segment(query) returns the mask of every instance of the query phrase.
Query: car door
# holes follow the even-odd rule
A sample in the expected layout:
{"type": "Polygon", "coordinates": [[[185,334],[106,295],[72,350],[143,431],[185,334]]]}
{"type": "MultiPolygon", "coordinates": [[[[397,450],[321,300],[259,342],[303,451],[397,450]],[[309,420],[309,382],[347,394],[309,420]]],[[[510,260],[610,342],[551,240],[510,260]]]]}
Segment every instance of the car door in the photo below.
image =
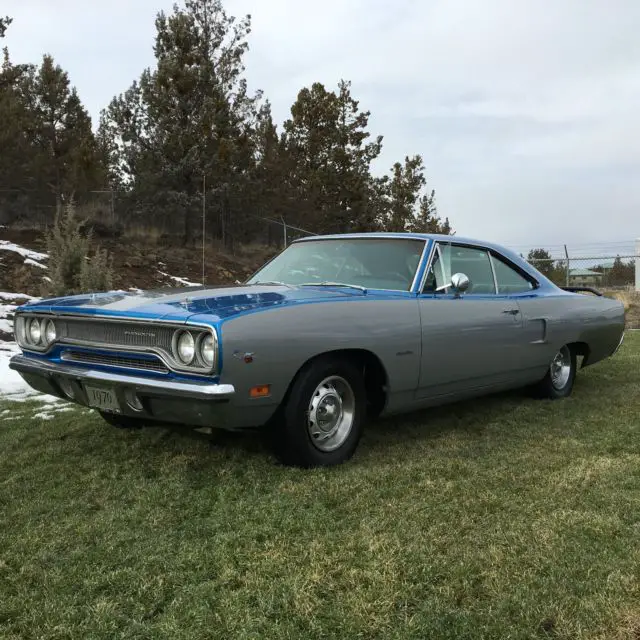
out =
{"type": "Polygon", "coordinates": [[[509,296],[519,307],[522,326],[522,355],[520,361],[520,370],[524,382],[530,382],[540,379],[546,371],[552,358],[557,350],[548,340],[548,326],[551,310],[548,298],[539,295],[536,281],[528,274],[503,256],[492,250],[492,262],[499,294],[509,296]]]}
{"type": "Polygon", "coordinates": [[[435,247],[422,290],[418,297],[420,311],[422,342],[421,363],[418,398],[434,398],[507,385],[520,368],[525,349],[522,319],[518,303],[509,292],[498,290],[492,253],[486,247],[440,242],[435,247]],[[450,288],[451,276],[456,273],[464,273],[469,279],[470,285],[467,291],[461,294],[454,293],[450,288]]]}

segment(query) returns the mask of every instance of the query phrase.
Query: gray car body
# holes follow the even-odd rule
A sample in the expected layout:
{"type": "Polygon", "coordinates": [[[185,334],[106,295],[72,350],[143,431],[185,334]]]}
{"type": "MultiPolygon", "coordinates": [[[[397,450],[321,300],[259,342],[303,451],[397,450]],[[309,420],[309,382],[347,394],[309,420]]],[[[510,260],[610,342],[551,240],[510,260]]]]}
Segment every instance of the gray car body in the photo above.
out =
{"type": "MultiPolygon", "coordinates": [[[[565,292],[514,253],[490,243],[444,236],[405,234],[361,234],[343,237],[412,238],[425,244],[422,259],[410,291],[403,292],[318,288],[255,285],[195,290],[165,298],[153,296],[153,306],[133,297],[104,304],[102,311],[114,313],[114,305],[121,317],[158,322],[167,321],[215,327],[220,345],[222,366],[215,383],[234,388],[214,426],[225,428],[255,427],[267,422],[281,404],[302,366],[327,352],[374,363],[383,377],[381,387],[374,389],[382,415],[398,413],[539,382],[544,377],[556,352],[565,344],[574,344],[586,367],[612,355],[620,345],[624,330],[624,308],[616,299],[565,292]],[[509,295],[465,295],[420,293],[437,243],[449,243],[486,248],[533,278],[537,284],[533,291],[509,295]],[[254,300],[235,312],[220,313],[226,299],[254,300]],[[268,397],[251,398],[250,389],[259,385],[270,385],[268,397]],[[165,313],[171,300],[181,299],[184,315],[165,313]]],[[[65,311],[53,301],[44,301],[50,306],[44,311],[54,315],[65,311]]],[[[164,412],[164,419],[189,421],[183,413],[164,412]]],[[[43,312],[42,304],[21,308],[20,312],[43,312]]],[[[83,315],[80,303],[66,312],[83,315]]],[[[24,375],[23,358],[13,366],[24,375]]],[[[201,424],[211,418],[202,416],[189,422],[201,424]]],[[[322,241],[322,237],[298,241],[322,241]]],[[[96,313],[96,301],[92,302],[92,313],[96,313]]],[[[34,375],[26,378],[34,385],[34,375]]]]}

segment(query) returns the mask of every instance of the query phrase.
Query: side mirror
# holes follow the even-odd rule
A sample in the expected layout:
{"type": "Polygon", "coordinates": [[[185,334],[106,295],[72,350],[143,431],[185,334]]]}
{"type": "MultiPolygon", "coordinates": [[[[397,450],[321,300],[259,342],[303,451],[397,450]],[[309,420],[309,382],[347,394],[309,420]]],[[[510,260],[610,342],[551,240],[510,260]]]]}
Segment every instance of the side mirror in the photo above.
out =
{"type": "Polygon", "coordinates": [[[464,293],[468,289],[470,285],[470,281],[467,275],[463,273],[456,273],[452,275],[451,282],[451,288],[455,294],[459,294],[464,293]]]}

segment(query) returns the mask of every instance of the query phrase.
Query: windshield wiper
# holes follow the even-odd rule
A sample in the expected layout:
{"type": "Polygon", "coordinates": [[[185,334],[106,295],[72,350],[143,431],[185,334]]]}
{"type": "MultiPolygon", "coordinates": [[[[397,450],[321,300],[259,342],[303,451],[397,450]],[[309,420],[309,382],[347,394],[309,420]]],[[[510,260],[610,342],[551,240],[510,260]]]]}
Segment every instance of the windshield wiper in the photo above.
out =
{"type": "Polygon", "coordinates": [[[321,282],[317,282],[303,283],[298,286],[315,286],[324,287],[322,286],[331,287],[344,287],[356,289],[361,291],[366,294],[368,288],[358,285],[339,282],[325,281],[321,282]]]}

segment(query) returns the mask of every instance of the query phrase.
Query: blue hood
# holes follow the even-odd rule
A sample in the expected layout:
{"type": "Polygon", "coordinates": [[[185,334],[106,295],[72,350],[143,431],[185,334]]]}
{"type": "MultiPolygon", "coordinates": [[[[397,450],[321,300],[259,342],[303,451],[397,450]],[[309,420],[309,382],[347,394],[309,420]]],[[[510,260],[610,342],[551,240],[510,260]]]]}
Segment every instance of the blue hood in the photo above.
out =
{"type": "Polygon", "coordinates": [[[172,289],[156,291],[128,292],[121,291],[81,295],[43,300],[23,305],[20,310],[41,311],[93,315],[186,322],[192,315],[205,314],[213,322],[220,322],[242,313],[264,309],[279,305],[289,305],[322,300],[331,300],[362,297],[363,293],[351,289],[254,285],[210,288],[198,288],[172,289]]]}

